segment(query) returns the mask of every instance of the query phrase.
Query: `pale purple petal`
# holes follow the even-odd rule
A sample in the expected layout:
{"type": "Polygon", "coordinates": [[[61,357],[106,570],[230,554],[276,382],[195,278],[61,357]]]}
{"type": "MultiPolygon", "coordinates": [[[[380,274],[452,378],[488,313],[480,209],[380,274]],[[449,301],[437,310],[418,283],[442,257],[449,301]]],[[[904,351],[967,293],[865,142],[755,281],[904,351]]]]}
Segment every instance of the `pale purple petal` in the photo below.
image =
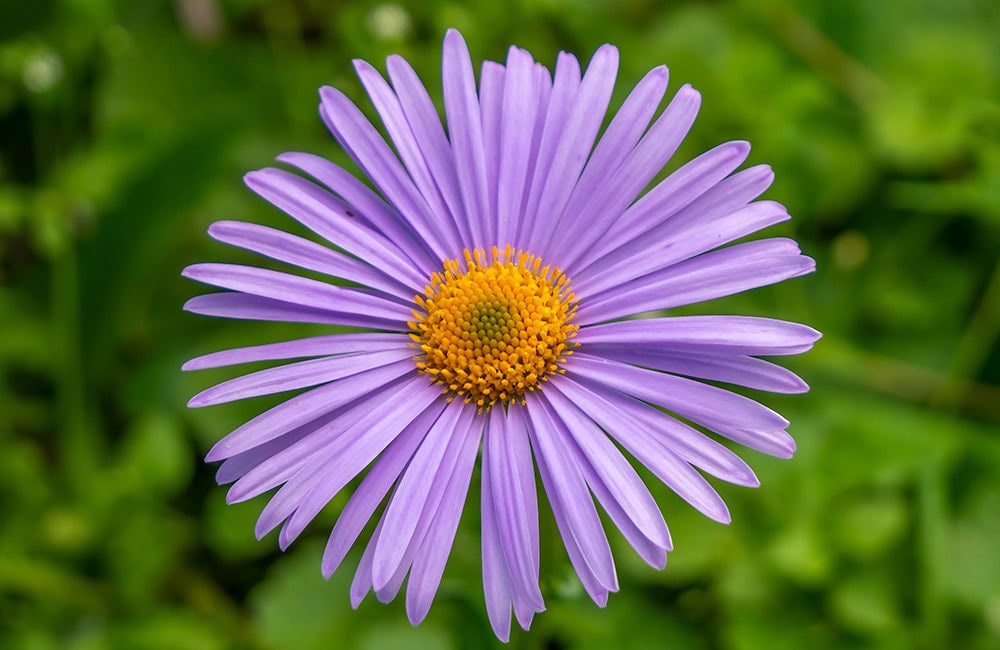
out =
{"type": "Polygon", "coordinates": [[[448,247],[434,223],[435,218],[429,206],[398,159],[374,127],[348,97],[335,88],[324,86],[320,92],[321,100],[320,113],[329,130],[379,190],[402,215],[431,251],[439,258],[448,255],[448,247]]]}
{"type": "Polygon", "coordinates": [[[599,189],[594,190],[584,185],[581,178],[582,195],[579,205],[570,205],[564,216],[563,227],[581,231],[581,237],[568,239],[563,265],[573,270],[575,260],[598,242],[599,238],[607,236],[611,227],[617,223],[642,190],[653,180],[680,145],[694,121],[700,105],[700,95],[686,84],[681,88],[661,115],[619,168],[598,183],[599,189]]]}
{"type": "Polygon", "coordinates": [[[467,495],[481,439],[480,431],[471,427],[471,417],[468,424],[456,430],[455,435],[463,439],[464,444],[456,461],[449,480],[420,546],[413,560],[407,589],[406,606],[408,617],[412,624],[417,625],[423,620],[429,610],[438,587],[453,543],[467,495]]]}
{"type": "Polygon", "coordinates": [[[598,475],[587,459],[580,454],[579,450],[575,450],[577,462],[589,487],[614,524],[641,558],[654,568],[662,570],[667,565],[667,552],[672,550],[672,541],[668,540],[668,544],[665,548],[649,540],[635,524],[598,475]]]}
{"type": "MultiPolygon", "coordinates": [[[[590,416],[665,484],[682,498],[708,517],[723,523],[729,523],[730,515],[725,503],[704,477],[655,437],[644,435],[640,423],[623,412],[600,407],[606,402],[597,398],[593,403],[582,405],[590,416]]],[[[570,382],[559,382],[561,386],[570,382]]]]}
{"type": "Polygon", "coordinates": [[[328,307],[332,310],[365,313],[378,318],[389,320],[399,319],[400,329],[404,329],[412,308],[387,300],[383,297],[298,276],[262,268],[231,264],[203,263],[189,266],[184,269],[182,276],[213,286],[308,307],[319,306],[328,307]]]}
{"type": "Polygon", "coordinates": [[[443,467],[452,463],[443,461],[449,449],[454,456],[458,455],[460,445],[452,444],[457,424],[464,405],[461,401],[453,401],[444,411],[428,432],[424,440],[411,459],[397,486],[395,494],[386,509],[383,519],[383,527],[386,532],[377,543],[373,560],[373,586],[377,592],[386,585],[400,566],[420,521],[436,478],[440,479],[443,467]]]}
{"type": "MultiPolygon", "coordinates": [[[[416,593],[408,598],[408,615],[421,614],[421,609],[430,607],[433,595],[424,592],[431,584],[436,585],[444,568],[461,511],[479,446],[481,425],[471,409],[463,409],[440,466],[437,470],[412,539],[398,568],[381,588],[374,589],[374,565],[368,569],[371,574],[367,586],[375,590],[376,598],[381,602],[387,603],[396,597],[408,572],[413,568],[415,572],[410,580],[420,579],[421,585],[411,584],[416,593]],[[419,555],[428,563],[420,568],[414,566],[419,555]]],[[[384,513],[380,525],[381,532],[370,541],[366,553],[370,550],[374,554],[383,536],[393,534],[386,527],[386,518],[384,513]]],[[[397,487],[392,499],[396,498],[400,491],[397,487]]]]}
{"type": "MultiPolygon", "coordinates": [[[[539,219],[539,204],[550,174],[553,170],[553,160],[562,138],[563,131],[576,100],[581,80],[581,73],[578,61],[574,56],[565,52],[559,52],[554,79],[550,87],[542,76],[545,87],[542,97],[545,103],[545,111],[538,114],[545,116],[543,120],[537,118],[533,138],[532,153],[529,159],[533,163],[529,170],[530,183],[528,187],[527,198],[522,209],[516,245],[523,249],[528,248],[539,219]]],[[[552,215],[540,215],[550,219],[552,215]]]]}
{"type": "Polygon", "coordinates": [[[588,66],[556,147],[529,236],[522,242],[523,246],[548,258],[550,253],[549,246],[556,220],[553,216],[562,213],[587,160],[607,110],[618,69],[618,49],[610,45],[604,45],[596,51],[588,66]]]}
{"type": "Polygon", "coordinates": [[[483,463],[481,470],[482,487],[481,492],[481,534],[484,595],[487,613],[493,631],[500,640],[506,643],[509,639],[510,630],[512,597],[510,579],[506,560],[500,540],[500,533],[490,487],[492,480],[488,464],[483,463]]]}
{"type": "Polygon", "coordinates": [[[414,357],[412,351],[406,347],[394,350],[333,356],[292,363],[251,373],[216,385],[199,393],[188,402],[189,407],[196,408],[294,390],[326,383],[414,357]]]}
{"type": "Polygon", "coordinates": [[[453,220],[440,217],[448,214],[448,209],[434,182],[433,177],[403,111],[400,100],[378,72],[369,64],[361,60],[355,60],[355,69],[380,117],[413,182],[429,208],[428,225],[450,256],[456,257],[463,248],[453,220]]]}
{"type": "Polygon", "coordinates": [[[408,62],[397,54],[387,58],[387,70],[418,144],[430,170],[434,181],[447,205],[449,214],[460,234],[461,240],[466,248],[471,247],[471,238],[464,212],[451,147],[433,102],[424,86],[408,62]]]}
{"type": "Polygon", "coordinates": [[[490,411],[489,424],[486,428],[483,453],[483,464],[490,466],[491,484],[487,486],[492,498],[514,602],[524,600],[525,609],[538,612],[545,608],[538,582],[538,529],[533,470],[526,426],[520,413],[510,418],[499,408],[490,411]]]}
{"type": "Polygon", "coordinates": [[[419,238],[398,211],[367,186],[341,167],[321,157],[312,154],[299,152],[288,152],[278,156],[277,160],[294,167],[311,176],[344,200],[350,206],[343,215],[380,233],[397,246],[401,254],[423,273],[428,274],[437,269],[438,264],[424,242],[419,238]]]}
{"type": "MultiPolygon", "coordinates": [[[[626,428],[619,429],[615,437],[629,450],[636,445],[662,447],[686,462],[716,477],[731,483],[748,487],[758,487],[759,483],[751,468],[731,450],[698,430],[681,422],[661,411],[625,394],[585,382],[581,382],[567,376],[558,381],[558,389],[586,412],[591,413],[593,409],[598,409],[608,416],[631,424],[626,428]]],[[[655,455],[660,452],[650,451],[655,455]]]]}
{"type": "Polygon", "coordinates": [[[303,468],[301,473],[308,476],[323,476],[325,480],[314,483],[309,491],[299,495],[295,478],[284,486],[272,499],[262,514],[268,513],[271,505],[277,503],[273,513],[277,517],[283,510],[281,492],[287,488],[295,497],[295,509],[284,525],[279,536],[279,544],[285,549],[331,499],[381,453],[390,442],[418,415],[437,401],[439,405],[444,401],[440,396],[440,389],[422,377],[418,377],[398,388],[401,397],[397,400],[386,400],[367,409],[365,417],[336,439],[337,441],[303,468]]]}
{"type": "Polygon", "coordinates": [[[657,505],[633,468],[610,440],[593,421],[556,390],[547,390],[543,398],[565,425],[581,455],[591,466],[600,480],[642,534],[655,544],[665,549],[671,544],[665,523],[657,505]]]}
{"type": "Polygon", "coordinates": [[[485,155],[481,115],[471,58],[465,42],[457,30],[451,29],[446,34],[442,61],[443,69],[442,75],[445,110],[460,190],[465,211],[464,216],[471,234],[471,247],[483,248],[493,244],[485,239],[488,228],[484,218],[489,212],[485,155]]]}
{"type": "Polygon", "coordinates": [[[212,462],[224,459],[267,442],[369,393],[414,370],[413,362],[403,361],[357,375],[313,389],[289,399],[248,421],[215,444],[206,456],[206,461],[212,462]]]}
{"type": "Polygon", "coordinates": [[[414,290],[360,261],[309,240],[271,228],[254,224],[234,221],[219,221],[209,227],[209,235],[221,242],[258,253],[275,260],[373,288],[403,304],[413,305],[414,290]]]}
{"type": "Polygon", "coordinates": [[[573,217],[577,225],[589,223],[578,218],[593,202],[601,202],[606,195],[617,193],[618,189],[607,182],[632,152],[641,139],[666,91],[669,75],[668,70],[664,65],[653,69],[636,85],[613,118],[591,154],[577,184],[574,188],[563,215],[573,217]]]}
{"type": "Polygon", "coordinates": [[[375,462],[340,514],[330,535],[324,552],[321,566],[324,577],[329,578],[337,569],[360,534],[423,440],[440,413],[432,409],[427,409],[416,418],[386,449],[375,462]]]}
{"type": "Polygon", "coordinates": [[[360,604],[372,588],[372,562],[374,554],[375,543],[381,534],[382,530],[382,520],[380,519],[372,535],[371,539],[363,552],[350,587],[350,600],[352,608],[357,609],[360,604]]]}
{"type": "Polygon", "coordinates": [[[647,241],[637,240],[634,244],[643,250],[639,252],[630,251],[632,244],[621,247],[601,262],[608,264],[598,277],[591,279],[583,278],[574,284],[575,293],[580,300],[599,299],[605,291],[613,294],[621,287],[636,279],[721,246],[790,218],[783,205],[774,202],[762,201],[749,204],[740,209],[714,219],[709,223],[696,223],[664,235],[664,244],[653,247],[647,241]]]}
{"type": "Polygon", "coordinates": [[[508,244],[513,244],[520,221],[520,214],[526,198],[528,178],[527,174],[534,130],[539,107],[537,97],[539,91],[535,64],[529,53],[516,47],[511,47],[508,54],[500,117],[500,130],[496,195],[497,245],[503,247],[508,244]]]}
{"type": "Polygon", "coordinates": [[[262,537],[284,521],[284,526],[279,537],[279,545],[284,549],[326,504],[427,407],[441,409],[443,403],[432,407],[435,395],[422,377],[412,377],[391,387],[396,390],[411,389],[395,403],[389,402],[374,394],[355,402],[340,415],[313,434],[250,472],[232,486],[231,492],[242,490],[241,497],[248,498],[285,483],[271,498],[259,517],[255,530],[258,537],[262,537]]]}
{"type": "Polygon", "coordinates": [[[486,203],[488,210],[482,222],[484,226],[484,241],[488,243],[497,243],[497,179],[500,160],[501,138],[501,120],[505,73],[504,65],[491,61],[484,61],[481,69],[479,95],[482,125],[484,156],[486,171],[486,203]]]}
{"type": "Polygon", "coordinates": [[[685,378],[623,364],[578,353],[573,355],[572,366],[574,373],[593,382],[660,406],[735,441],[763,452],[781,457],[790,456],[794,450],[794,443],[784,431],[789,422],[775,412],[760,404],[741,395],[685,378]]]}
{"type": "Polygon", "coordinates": [[[371,264],[414,289],[422,289],[426,278],[414,268],[402,246],[408,251],[414,250],[414,245],[406,246],[405,240],[391,241],[380,233],[367,227],[356,219],[351,206],[318,185],[287,171],[273,168],[266,168],[244,175],[244,182],[257,194],[314,232],[350,254],[371,264]]]}
{"type": "Polygon", "coordinates": [[[363,313],[348,314],[331,310],[308,307],[273,299],[236,292],[224,292],[197,296],[184,303],[184,310],[202,315],[234,319],[291,322],[359,327],[387,330],[401,330],[398,320],[372,317],[363,313]]]}
{"type": "Polygon", "coordinates": [[[269,361],[343,354],[359,352],[375,352],[409,347],[413,344],[408,335],[399,333],[371,333],[365,332],[324,335],[276,343],[238,348],[212,353],[191,359],[182,366],[182,370],[190,371],[263,361],[269,361]]]}
{"type": "Polygon", "coordinates": [[[253,469],[294,445],[340,415],[341,410],[335,410],[265,443],[227,458],[220,466],[216,474],[216,481],[221,485],[231,483],[241,478],[253,469]]]}
{"type": "Polygon", "coordinates": [[[591,496],[580,469],[566,449],[568,433],[563,423],[549,411],[544,401],[533,393],[526,395],[528,412],[531,424],[529,431],[538,466],[552,510],[568,553],[585,588],[599,605],[609,591],[617,591],[618,583],[610,548],[591,496]]]}
{"type": "MultiPolygon", "coordinates": [[[[543,186],[551,160],[551,146],[547,150],[543,145],[552,145],[546,133],[562,127],[552,127],[549,123],[551,100],[553,93],[553,80],[548,68],[536,63],[534,76],[537,95],[534,101],[529,100],[529,106],[533,108],[537,107],[533,124],[527,130],[531,130],[531,144],[527,162],[527,170],[525,183],[521,193],[520,209],[517,214],[516,226],[513,231],[512,244],[518,245],[526,237],[527,225],[531,220],[530,210],[536,210],[539,194],[532,195],[534,188],[543,186]],[[528,207],[534,197],[533,209],[528,207]]],[[[560,53],[560,61],[565,56],[571,60],[571,64],[562,68],[572,68],[571,73],[567,75],[571,89],[567,88],[563,94],[575,93],[580,81],[579,65],[574,58],[564,53],[560,53]]]]}
{"type": "Polygon", "coordinates": [[[588,271],[596,273],[601,267],[596,261],[630,241],[660,242],[655,236],[657,227],[666,224],[672,216],[684,209],[707,193],[727,194],[718,188],[722,180],[738,167],[748,156],[750,147],[747,142],[736,141],[722,144],[686,163],[654,187],[625,211],[595,243],[593,247],[583,252],[581,258],[565,266],[575,277],[588,271]]]}
{"type": "Polygon", "coordinates": [[[691,377],[723,382],[770,392],[791,394],[808,392],[808,385],[794,373],[778,365],[753,357],[723,353],[687,350],[680,351],[655,347],[640,348],[634,345],[598,345],[587,345],[587,354],[691,377]]]}
{"type": "Polygon", "coordinates": [[[607,294],[604,298],[586,302],[577,310],[576,321],[582,326],[603,322],[641,313],[687,305],[734,294],[810,273],[815,270],[815,263],[811,258],[801,255],[797,245],[791,240],[777,238],[739,244],[704,254],[634,281],[607,294]]]}
{"type": "Polygon", "coordinates": [[[807,326],[796,323],[760,317],[710,315],[636,319],[582,327],[574,340],[581,345],[600,344],[665,347],[671,349],[757,355],[773,355],[788,347],[799,349],[805,345],[811,345],[820,338],[819,332],[807,326]]]}

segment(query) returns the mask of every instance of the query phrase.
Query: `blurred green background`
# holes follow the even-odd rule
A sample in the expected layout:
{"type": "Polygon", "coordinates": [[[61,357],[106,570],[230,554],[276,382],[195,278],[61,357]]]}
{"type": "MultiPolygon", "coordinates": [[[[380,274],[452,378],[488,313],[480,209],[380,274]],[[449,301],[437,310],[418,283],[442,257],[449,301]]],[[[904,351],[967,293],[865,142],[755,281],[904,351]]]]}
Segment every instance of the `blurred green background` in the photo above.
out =
{"type": "Polygon", "coordinates": [[[529,633],[514,630],[514,648],[857,649],[1000,648],[1000,85],[1000,5],[993,0],[656,2],[652,0],[518,0],[480,5],[438,0],[404,5],[371,1],[277,0],[0,0],[0,649],[471,648],[498,646],[486,623],[479,574],[479,538],[474,514],[464,521],[436,603],[423,626],[411,630],[400,603],[348,608],[352,561],[328,583],[319,576],[319,555],[342,496],[288,553],[279,553],[274,534],[258,544],[251,533],[262,499],[229,508],[201,457],[213,441],[264,407],[260,401],[189,412],[186,399],[234,370],[182,375],[180,363],[200,352],[306,335],[306,327],[213,320],[182,313],[181,304],[202,290],[178,276],[185,264],[214,260],[251,261],[251,257],[211,242],[204,231],[214,219],[243,219],[287,228],[291,221],[244,189],[240,176],[290,149],[315,152],[347,164],[317,117],[317,87],[335,84],[368,108],[349,62],[357,56],[377,64],[394,51],[408,57],[438,98],[440,42],[449,25],[463,30],[475,58],[503,59],[507,44],[518,43],[551,67],[560,48],[586,59],[600,43],[615,42],[623,51],[618,100],[651,66],[668,64],[672,89],[687,81],[703,92],[703,110],[677,161],[728,139],[751,140],[751,163],[771,163],[778,177],[767,197],[786,203],[795,219],[774,232],[795,236],[820,267],[816,275],[689,309],[693,313],[751,313],[807,322],[826,333],[814,352],[788,361],[814,387],[809,395],[763,399],[790,418],[800,449],[792,462],[745,453],[764,484],[758,491],[719,485],[733,512],[733,526],[713,524],[652,481],[677,545],[665,572],[650,569],[614,534],[622,591],[602,611],[587,600],[558,544],[547,543],[542,582],[548,605],[529,633]]]}

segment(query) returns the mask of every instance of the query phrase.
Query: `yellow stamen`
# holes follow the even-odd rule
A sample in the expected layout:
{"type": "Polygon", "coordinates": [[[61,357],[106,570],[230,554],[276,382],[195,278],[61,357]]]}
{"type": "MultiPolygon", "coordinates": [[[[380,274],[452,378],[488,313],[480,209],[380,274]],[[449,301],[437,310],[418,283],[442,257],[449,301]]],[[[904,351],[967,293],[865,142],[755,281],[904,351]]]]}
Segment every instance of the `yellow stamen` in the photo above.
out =
{"type": "Polygon", "coordinates": [[[464,251],[464,261],[445,259],[443,271],[432,276],[424,295],[414,297],[423,310],[414,312],[414,321],[409,322],[411,337],[422,353],[416,357],[418,369],[445,387],[445,392],[461,396],[486,411],[497,402],[523,401],[524,394],[535,389],[551,374],[560,372],[578,327],[571,322],[577,306],[567,278],[560,270],[543,265],[539,257],[507,247],[503,251],[494,246],[489,256],[482,250],[464,251]]]}

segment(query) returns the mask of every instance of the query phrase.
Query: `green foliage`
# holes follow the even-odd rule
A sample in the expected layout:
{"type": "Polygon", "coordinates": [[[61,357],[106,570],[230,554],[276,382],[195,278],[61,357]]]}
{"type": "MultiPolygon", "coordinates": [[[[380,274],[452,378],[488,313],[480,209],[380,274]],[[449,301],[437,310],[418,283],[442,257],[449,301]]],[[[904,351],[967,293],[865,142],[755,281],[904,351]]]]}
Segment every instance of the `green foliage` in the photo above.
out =
{"type": "Polygon", "coordinates": [[[184,401],[226,373],[180,374],[184,359],[211,350],[304,335],[303,327],[212,321],[180,312],[182,302],[201,290],[178,276],[189,262],[249,257],[211,243],[203,231],[215,219],[235,218],[288,227],[281,214],[243,189],[239,177],[287,150],[308,150],[347,164],[316,116],[317,87],[334,84],[365,104],[349,60],[406,55],[433,89],[439,87],[440,40],[447,26],[463,29],[475,57],[501,59],[514,42],[550,66],[561,48],[585,57],[606,40],[622,47],[620,96],[652,66],[667,63],[674,88],[688,81],[704,94],[702,115],[676,159],[683,160],[726,139],[748,139],[755,146],[750,162],[772,164],[777,178],[767,197],[786,203],[795,218],[775,231],[795,236],[820,265],[814,276],[689,309],[693,313],[752,313],[808,322],[826,334],[813,353],[788,361],[814,388],[805,396],[765,398],[792,421],[800,452],[789,462],[749,454],[763,485],[759,491],[719,486],[733,513],[732,527],[712,523],[656,485],[677,548],[663,573],[647,567],[614,535],[622,589],[603,610],[588,602],[555,539],[544,541],[543,588],[549,609],[527,634],[515,629],[511,646],[529,648],[853,649],[990,648],[1000,645],[1000,345],[1000,50],[1000,5],[989,0],[811,3],[799,0],[658,3],[651,0],[527,0],[505,3],[237,0],[130,2],[120,0],[13,1],[0,3],[0,645],[15,649],[495,648],[482,605],[477,517],[467,510],[437,601],[421,628],[410,629],[401,603],[350,608],[347,592],[356,555],[328,583],[318,574],[322,544],[342,498],[284,555],[273,538],[252,538],[261,500],[229,507],[200,458],[213,441],[261,408],[259,402],[188,412],[184,401]]]}

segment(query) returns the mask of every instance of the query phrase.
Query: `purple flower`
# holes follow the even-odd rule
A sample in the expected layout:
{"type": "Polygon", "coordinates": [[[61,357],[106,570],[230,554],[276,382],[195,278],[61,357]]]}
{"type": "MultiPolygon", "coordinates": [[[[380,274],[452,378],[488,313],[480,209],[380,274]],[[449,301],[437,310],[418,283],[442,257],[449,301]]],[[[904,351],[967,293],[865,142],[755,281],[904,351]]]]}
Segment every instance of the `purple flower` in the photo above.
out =
{"type": "Polygon", "coordinates": [[[638,83],[598,139],[617,75],[618,51],[609,44],[598,49],[583,75],[575,57],[561,52],[553,76],[524,50],[511,47],[506,64],[484,62],[478,87],[462,35],[450,30],[444,41],[443,84],[447,134],[428,93],[404,58],[388,58],[388,82],[368,63],[356,61],[356,70],[390,137],[392,148],[344,93],[323,87],[319,112],[330,131],[377,191],[326,159],[303,153],[285,153],[278,160],[312,178],[270,167],[245,176],[250,188],[328,243],[322,244],[267,227],[235,221],[215,222],[208,231],[219,241],[338,280],[335,284],[268,269],[228,264],[195,264],[183,272],[190,278],[228,291],[195,297],[184,308],[195,313],[228,318],[289,321],[352,327],[360,330],[218,352],[188,361],[187,370],[253,362],[308,358],[228,380],[193,397],[192,408],[307,388],[238,428],[213,446],[206,460],[219,461],[218,482],[232,483],[227,500],[237,503],[277,488],[257,522],[258,537],[280,526],[279,544],[285,549],[336,494],[363,475],[334,526],[321,564],[324,576],[334,573],[371,518],[384,505],[353,580],[350,600],[355,607],[371,589],[383,603],[395,598],[408,574],[406,606],[412,624],[424,619],[442,577],[476,463],[481,458],[482,563],[486,610],[497,637],[508,639],[512,612],[524,629],[545,606],[540,581],[536,468],[568,554],[587,593],[601,606],[618,586],[614,563],[593,496],[643,560],[661,569],[672,546],[660,509],[632,465],[637,460],[691,505],[716,521],[729,522],[729,510],[702,473],[745,487],[759,484],[748,465],[704,430],[773,456],[790,457],[795,447],[784,418],[755,401],[700,379],[780,393],[805,392],[808,386],[791,372],[757,357],[803,353],[820,335],[804,325],[757,317],[641,315],[709,300],[809,273],[815,266],[790,239],[772,238],[727,245],[789,217],[782,204],[755,200],[772,182],[771,168],[760,164],[735,173],[749,153],[747,142],[727,142],[701,155],[643,193],[677,148],[695,119],[701,96],[685,84],[656,118],[668,82],[667,68],[654,68],[638,83]]]}

